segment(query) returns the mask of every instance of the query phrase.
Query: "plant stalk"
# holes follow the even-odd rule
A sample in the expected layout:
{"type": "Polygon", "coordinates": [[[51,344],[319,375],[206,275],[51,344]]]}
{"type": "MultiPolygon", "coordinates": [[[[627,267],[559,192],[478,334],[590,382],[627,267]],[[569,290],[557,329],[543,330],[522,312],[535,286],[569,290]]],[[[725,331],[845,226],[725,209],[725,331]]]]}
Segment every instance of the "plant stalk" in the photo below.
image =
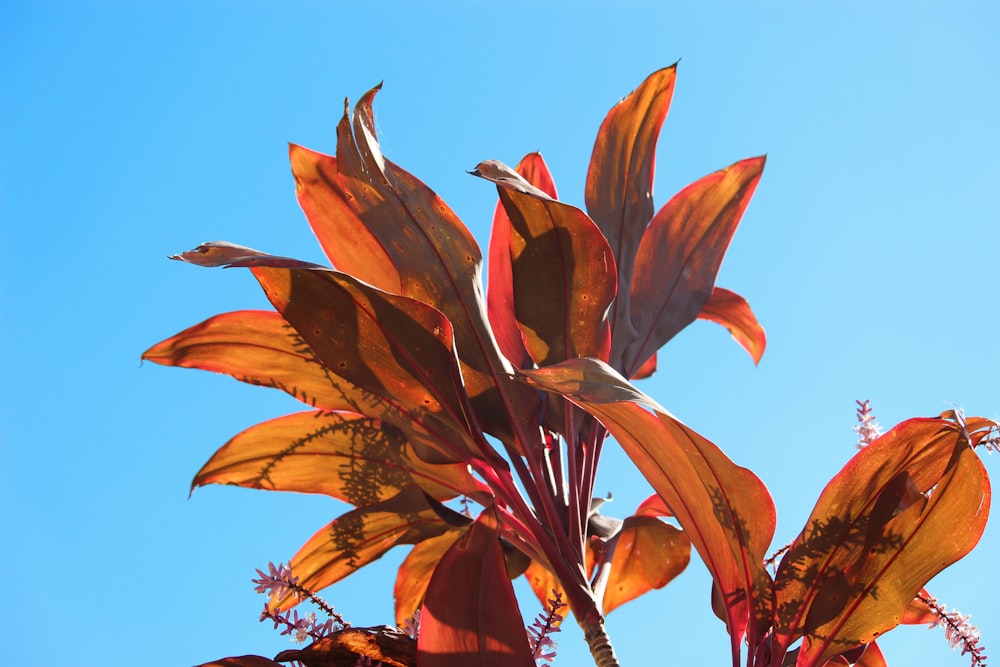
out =
{"type": "Polygon", "coordinates": [[[609,637],[605,629],[603,620],[601,619],[585,625],[581,622],[581,626],[584,632],[584,636],[595,662],[596,667],[620,667],[617,657],[615,653],[609,637]]]}

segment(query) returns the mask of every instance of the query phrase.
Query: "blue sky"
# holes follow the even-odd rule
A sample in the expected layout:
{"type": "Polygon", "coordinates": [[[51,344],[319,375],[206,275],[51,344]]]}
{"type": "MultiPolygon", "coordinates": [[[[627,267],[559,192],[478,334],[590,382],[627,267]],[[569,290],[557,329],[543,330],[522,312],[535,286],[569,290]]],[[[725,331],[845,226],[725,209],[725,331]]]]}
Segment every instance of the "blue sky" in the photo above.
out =
{"type": "MultiPolygon", "coordinates": [[[[343,103],[385,80],[375,108],[384,152],[436,189],[485,244],[496,190],[464,173],[485,158],[515,163],[526,151],[541,150],[565,199],[579,205],[594,133],[607,110],[651,72],[681,59],[674,102],[658,146],[657,205],[688,182],[744,157],[768,153],[766,171],[722,268],[719,283],[746,296],[769,333],[769,348],[758,368],[715,324],[696,323],[665,348],[657,377],[642,388],[768,483],[780,514],[775,547],[795,537],[822,487],[853,453],[854,399],[869,397],[883,426],[961,405],[969,413],[1000,419],[997,287],[998,208],[1000,12],[994,3],[574,3],[34,2],[7,0],[0,6],[0,467],[0,562],[10,575],[0,621],[3,664],[105,664],[188,665],[243,652],[273,655],[289,643],[256,619],[263,600],[252,591],[253,568],[289,558],[306,538],[345,508],[330,499],[211,487],[187,497],[190,478],[219,445],[253,423],[298,409],[292,399],[219,376],[138,363],[146,347],[217,312],[266,306],[262,294],[245,271],[206,271],[165,259],[207,240],[225,240],[318,262],[323,258],[297,205],[287,162],[287,141],[330,152],[343,103]]],[[[624,665],[728,664],[727,637],[708,607],[709,575],[695,564],[675,582],[609,615],[609,631],[624,665]]],[[[973,616],[992,652],[1000,651],[1000,606],[996,601],[1000,530],[992,520],[977,551],[938,577],[929,587],[939,598],[973,616]]],[[[400,552],[325,592],[356,626],[391,622],[391,581],[400,552]]],[[[910,627],[891,632],[882,642],[891,665],[965,665],[939,632],[910,627]]],[[[610,510],[624,517],[648,492],[623,456],[609,446],[598,488],[616,494],[610,510]]],[[[573,627],[562,635],[559,665],[587,665],[586,647],[573,627]]],[[[540,610],[527,598],[525,617],[540,610]]]]}

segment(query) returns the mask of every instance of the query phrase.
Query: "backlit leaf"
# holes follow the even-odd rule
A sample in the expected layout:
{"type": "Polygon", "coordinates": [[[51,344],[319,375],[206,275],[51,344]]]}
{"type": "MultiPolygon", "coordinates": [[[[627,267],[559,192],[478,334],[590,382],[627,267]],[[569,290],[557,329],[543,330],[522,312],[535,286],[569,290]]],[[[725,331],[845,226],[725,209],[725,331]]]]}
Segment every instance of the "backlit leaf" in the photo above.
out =
{"type": "Polygon", "coordinates": [[[631,516],[626,519],[618,536],[608,581],[603,600],[605,614],[651,590],[662,588],[685,569],[690,559],[690,542],[682,531],[656,518],[645,516],[631,516]]]}
{"type": "Polygon", "coordinates": [[[421,614],[421,629],[418,639],[418,662],[421,667],[452,667],[456,665],[471,667],[534,667],[523,622],[506,568],[495,511],[490,508],[484,511],[466,533],[454,543],[441,560],[430,581],[421,614]]]}
{"type": "MultiPolygon", "coordinates": [[[[498,201],[495,211],[489,244],[488,259],[487,303],[489,320],[501,350],[516,368],[528,368],[532,363],[524,344],[514,311],[514,293],[510,252],[511,224],[502,202],[498,201]]],[[[528,153],[518,165],[515,170],[530,183],[552,198],[557,199],[557,192],[547,166],[539,153],[528,153]]]]}
{"type": "Polygon", "coordinates": [[[988,513],[990,494],[988,478],[961,425],[943,419],[912,419],[902,423],[857,453],[824,489],[806,525],[781,562],[776,577],[776,646],[787,647],[801,635],[803,640],[797,663],[799,667],[818,665],[850,648],[868,643],[901,622],[914,597],[934,575],[969,552],[981,537],[988,513]]]}
{"type": "Polygon", "coordinates": [[[537,365],[546,365],[578,356],[589,356],[606,359],[610,349],[610,326],[606,313],[616,294],[616,270],[609,245],[597,226],[580,210],[551,198],[504,164],[494,161],[479,163],[474,173],[496,184],[500,198],[511,224],[509,243],[515,316],[528,353],[537,365]]]}
{"type": "MultiPolygon", "coordinates": [[[[410,486],[388,500],[347,512],[316,533],[291,559],[289,566],[303,588],[313,591],[319,591],[351,574],[365,565],[380,558],[392,547],[402,544],[414,544],[440,535],[463,525],[467,519],[430,498],[416,486],[410,486]]],[[[293,594],[271,598],[271,607],[286,610],[299,602],[293,594]]]]}
{"type": "Polygon", "coordinates": [[[432,575],[440,560],[457,539],[464,534],[464,529],[455,529],[436,537],[425,540],[414,546],[403,562],[398,570],[394,591],[396,624],[402,627],[407,619],[411,618],[420,607],[432,575]]]}
{"type": "Polygon", "coordinates": [[[473,237],[449,207],[421,181],[383,156],[376,137],[372,107],[378,86],[359,99],[351,118],[346,111],[338,126],[337,158],[304,151],[293,151],[293,165],[300,202],[325,247],[337,245],[341,235],[363,227],[357,242],[329,252],[336,266],[369,283],[428,304],[443,312],[452,324],[463,376],[473,405],[486,431],[510,441],[510,416],[530,412],[531,396],[509,381],[509,366],[500,354],[488,325],[481,283],[482,255],[473,237]],[[335,219],[343,211],[348,211],[346,218],[335,219]],[[348,257],[356,249],[359,254],[348,257]]]}
{"type": "Polygon", "coordinates": [[[428,464],[414,455],[412,447],[399,430],[376,419],[352,413],[317,411],[288,415],[256,425],[237,435],[215,453],[196,475],[191,488],[213,483],[273,490],[325,494],[357,506],[369,505],[389,498],[409,486],[416,484],[432,497],[443,500],[461,494],[476,495],[476,487],[464,464],[428,464]]]}
{"type": "Polygon", "coordinates": [[[766,344],[765,333],[745,299],[739,295],[723,288],[715,287],[708,301],[699,313],[697,318],[713,321],[727,328],[733,337],[750,355],[756,365],[761,360],[766,344]]]}
{"type": "Polygon", "coordinates": [[[692,430],[630,384],[605,363],[592,359],[577,359],[541,369],[520,372],[534,386],[566,396],[605,425],[674,514],[711,573],[724,597],[734,656],[738,653],[745,632],[753,646],[770,618],[771,581],[762,563],[774,532],[775,514],[772,501],[762,482],[750,471],[735,465],[717,446],[692,430]]]}
{"type": "Polygon", "coordinates": [[[359,198],[355,193],[363,187],[350,181],[342,185],[337,158],[292,144],[288,150],[299,203],[332,266],[383,290],[398,294],[402,292],[400,275],[389,253],[367,226],[364,219],[373,217],[372,208],[379,203],[368,197],[359,198]]]}
{"type": "MultiPolygon", "coordinates": [[[[251,267],[267,296],[296,334],[295,350],[318,364],[314,371],[325,375],[342,400],[334,409],[346,407],[361,414],[377,417],[404,430],[420,457],[436,463],[462,460],[469,445],[471,432],[461,378],[451,345],[450,324],[439,311],[412,299],[387,294],[341,273],[303,262],[301,267],[289,260],[239,246],[217,242],[203,245],[173,258],[202,266],[251,267]]],[[[239,330],[231,329],[225,332],[239,342],[239,330]]]]}
{"type": "Polygon", "coordinates": [[[722,259],[762,173],[764,157],[744,160],[707,176],[684,188],[657,212],[639,243],[631,289],[630,320],[636,333],[634,342],[616,335],[612,361],[620,358],[627,377],[640,367],[653,353],[696,318],[709,300],[722,259]]]}
{"type": "Polygon", "coordinates": [[[635,512],[635,516],[660,517],[670,517],[674,515],[661,498],[658,494],[653,494],[641,503],[635,512]]]}
{"type": "Polygon", "coordinates": [[[326,372],[294,328],[277,313],[270,311],[238,311],[215,316],[152,347],[141,357],[159,364],[201,369],[227,374],[246,383],[280,389],[308,405],[328,410],[364,410],[357,402],[360,398],[353,387],[326,372]]]}
{"type": "Polygon", "coordinates": [[[610,316],[617,350],[619,341],[628,342],[635,336],[629,317],[631,296],[627,287],[631,284],[636,254],[642,236],[653,215],[653,182],[657,139],[671,102],[676,76],[676,65],[652,73],[636,89],[609,111],[598,132],[588,170],[585,194],[587,211],[609,242],[617,269],[620,288],[610,316]]]}

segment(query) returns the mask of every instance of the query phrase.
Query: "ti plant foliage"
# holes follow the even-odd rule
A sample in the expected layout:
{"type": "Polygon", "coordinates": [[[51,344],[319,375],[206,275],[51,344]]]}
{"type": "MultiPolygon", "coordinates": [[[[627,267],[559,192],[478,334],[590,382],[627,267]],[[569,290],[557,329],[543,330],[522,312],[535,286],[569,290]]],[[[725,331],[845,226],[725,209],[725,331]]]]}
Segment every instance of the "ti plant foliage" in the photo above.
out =
{"type": "MultiPolygon", "coordinates": [[[[973,548],[984,530],[990,495],[987,473],[973,450],[997,425],[956,415],[906,421],[859,452],[823,491],[808,522],[771,575],[764,565],[775,527],[775,509],[764,483],[631,384],[655,372],[657,350],[698,317],[721,323],[757,362],[765,349],[765,334],[743,297],[714,284],[724,253],[760,179],[765,158],[747,158],[698,180],[656,210],[651,198],[656,142],[671,101],[676,68],[658,70],[610,111],[599,130],[586,179],[586,211],[561,201],[541,155],[529,153],[516,168],[486,160],[471,173],[495,185],[499,195],[489,247],[487,288],[481,281],[484,258],[469,231],[433,190],[382,154],[374,130],[371,89],[338,124],[336,157],[293,145],[289,153],[300,204],[333,269],[225,243],[208,243],[174,258],[203,267],[248,267],[275,309],[217,315],[150,348],[145,360],[224,373],[244,382],[282,389],[310,409],[252,426],[229,441],[198,472],[192,485],[229,484],[261,489],[326,494],[354,506],[310,538],[289,563],[300,588],[273,591],[268,608],[287,611],[302,599],[295,590],[320,591],[400,545],[413,545],[399,570],[394,594],[397,624],[421,611],[414,663],[421,667],[534,665],[536,658],[510,580],[523,574],[541,601],[564,599],[601,667],[619,664],[604,628],[605,614],[674,578],[687,565],[692,545],[714,578],[713,607],[728,629],[734,663],[765,667],[882,663],[876,637],[905,620],[924,620],[917,597],[930,578],[973,548]],[[602,447],[610,434],[657,492],[624,521],[601,515],[592,492],[602,447]],[[463,499],[465,513],[444,503],[463,499]]],[[[315,647],[307,664],[341,664],[315,647]]],[[[266,659],[245,657],[218,664],[275,664],[266,659]]]]}

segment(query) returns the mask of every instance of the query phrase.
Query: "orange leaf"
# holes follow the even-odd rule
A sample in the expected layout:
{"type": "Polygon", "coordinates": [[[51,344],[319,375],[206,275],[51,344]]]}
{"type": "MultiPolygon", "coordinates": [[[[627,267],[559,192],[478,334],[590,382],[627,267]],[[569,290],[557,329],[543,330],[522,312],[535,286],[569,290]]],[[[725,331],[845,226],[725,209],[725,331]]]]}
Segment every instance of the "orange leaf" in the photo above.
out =
{"type": "Polygon", "coordinates": [[[418,663],[423,667],[450,667],[457,665],[472,667],[534,667],[523,622],[506,568],[495,510],[489,508],[482,513],[468,531],[451,546],[436,568],[428,586],[421,614],[421,628],[418,640],[418,663]]]}
{"type": "Polygon", "coordinates": [[[631,375],[658,349],[697,317],[709,300],[723,257],[761,175],[765,159],[760,157],[744,160],[707,176],[681,190],[653,218],[639,243],[630,293],[631,322],[636,332],[634,340],[616,336],[613,360],[620,354],[625,375],[631,375]]]}
{"type": "Polygon", "coordinates": [[[448,206],[420,180],[383,156],[376,137],[372,107],[379,86],[366,93],[356,105],[351,119],[346,111],[338,126],[337,158],[299,150],[293,152],[293,169],[304,211],[336,266],[369,283],[418,300],[440,310],[451,323],[467,391],[485,430],[510,442],[510,414],[530,413],[534,397],[509,380],[509,370],[488,327],[481,283],[482,255],[472,235],[448,206]],[[345,238],[353,238],[358,231],[357,247],[334,248],[345,238]]]}
{"type": "Polygon", "coordinates": [[[398,571],[394,589],[396,624],[402,627],[405,621],[411,618],[420,607],[432,575],[440,560],[457,539],[465,533],[462,529],[456,529],[436,537],[427,539],[414,546],[401,565],[398,571]]]}
{"type": "MultiPolygon", "coordinates": [[[[390,499],[345,513],[316,533],[291,559],[289,566],[303,587],[312,591],[318,591],[344,578],[369,563],[380,558],[391,548],[400,544],[414,544],[466,525],[469,519],[435,501],[415,486],[410,486],[390,499]]],[[[274,597],[270,600],[271,608],[286,610],[298,604],[298,599],[290,593],[282,597],[274,597]]]]}
{"type": "Polygon", "coordinates": [[[654,213],[652,196],[656,143],[671,102],[676,76],[676,65],[652,73],[636,89],[609,111],[598,132],[587,173],[585,199],[587,211],[609,242],[617,269],[619,289],[610,317],[614,339],[627,341],[631,328],[629,318],[631,297],[628,288],[632,280],[637,247],[654,213]]]}
{"type": "Polygon", "coordinates": [[[291,144],[289,148],[289,157],[295,181],[298,201],[325,253],[334,267],[383,290],[398,294],[402,291],[400,274],[387,250],[365,223],[375,214],[375,205],[385,202],[371,201],[371,197],[357,197],[362,186],[356,182],[341,178],[337,158],[291,144]]]}
{"type": "Polygon", "coordinates": [[[859,452],[824,489],[804,529],[783,558],[775,579],[777,617],[775,625],[776,647],[786,647],[802,635],[803,640],[797,663],[798,667],[820,665],[833,656],[874,639],[901,622],[914,597],[934,575],[969,552],[981,537],[988,513],[990,490],[985,468],[972,450],[966,431],[958,424],[940,419],[912,419],[902,423],[859,452]]]}
{"type": "Polygon", "coordinates": [[[158,364],[202,369],[226,374],[249,384],[278,388],[309,405],[327,410],[362,409],[354,406],[362,399],[347,382],[341,382],[327,373],[297,332],[277,313],[270,311],[238,311],[215,316],[152,347],[141,356],[158,364]]]}
{"type": "Polygon", "coordinates": [[[196,475],[191,488],[213,483],[273,490],[325,494],[358,506],[369,505],[389,498],[408,486],[416,484],[432,497],[442,500],[461,494],[476,495],[476,484],[463,464],[428,464],[414,455],[413,448],[400,431],[373,418],[351,413],[317,411],[292,414],[259,424],[239,434],[218,450],[196,475]]]}
{"type": "Polygon", "coordinates": [[[612,560],[611,569],[603,600],[605,614],[651,590],[662,588],[685,569],[690,559],[690,542],[682,531],[655,518],[644,516],[633,516],[625,519],[621,531],[616,538],[617,542],[612,560]]]}
{"type": "Polygon", "coordinates": [[[938,619],[937,615],[931,607],[920,598],[921,596],[927,600],[930,596],[926,589],[921,589],[919,595],[908,602],[900,622],[902,624],[908,624],[919,625],[935,623],[938,619]]]}
{"type": "Polygon", "coordinates": [[[765,333],[748,304],[740,295],[720,287],[715,287],[708,301],[699,313],[698,318],[713,321],[727,328],[735,340],[750,354],[755,364],[759,363],[766,345],[765,333]]]}
{"type": "Polygon", "coordinates": [[[770,620],[771,581],[762,563],[774,532],[775,516],[772,500],[762,482],[750,471],[735,465],[718,447],[680,422],[603,362],[592,359],[576,359],[545,368],[520,372],[534,386],[565,396],[604,424],[666,503],[705,562],[725,600],[727,621],[734,655],[738,655],[743,636],[747,632],[753,646],[770,620]]]}

